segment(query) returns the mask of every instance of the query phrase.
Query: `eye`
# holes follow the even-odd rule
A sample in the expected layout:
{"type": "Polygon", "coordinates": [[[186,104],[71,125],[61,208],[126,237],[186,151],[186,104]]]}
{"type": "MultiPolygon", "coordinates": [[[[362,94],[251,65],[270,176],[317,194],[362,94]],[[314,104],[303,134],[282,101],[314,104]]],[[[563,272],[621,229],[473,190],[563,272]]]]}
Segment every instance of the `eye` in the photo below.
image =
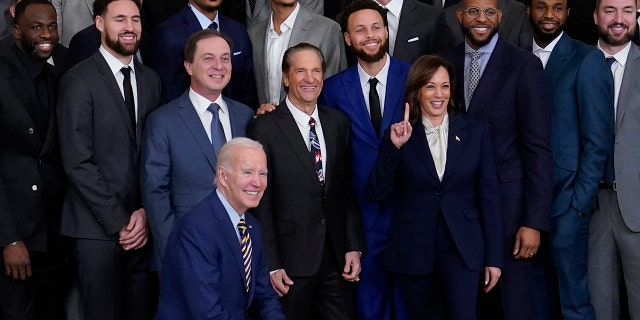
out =
{"type": "Polygon", "coordinates": [[[225,63],[229,63],[231,60],[231,58],[227,56],[225,56],[220,59],[225,63]]]}
{"type": "Polygon", "coordinates": [[[424,86],[426,87],[425,88],[429,89],[433,89],[435,88],[434,84],[428,84],[424,86]]]}
{"type": "Polygon", "coordinates": [[[480,11],[478,8],[472,7],[473,8],[468,8],[467,10],[468,14],[473,15],[478,15],[480,11]]]}

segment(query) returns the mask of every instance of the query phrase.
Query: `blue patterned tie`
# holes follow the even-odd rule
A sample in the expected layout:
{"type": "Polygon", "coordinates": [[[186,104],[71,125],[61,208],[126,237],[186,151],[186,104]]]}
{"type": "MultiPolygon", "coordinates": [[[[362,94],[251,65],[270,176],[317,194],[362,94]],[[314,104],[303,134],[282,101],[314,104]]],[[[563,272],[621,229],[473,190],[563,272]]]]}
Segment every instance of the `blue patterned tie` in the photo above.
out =
{"type": "Polygon", "coordinates": [[[244,219],[240,219],[237,227],[239,231],[241,240],[241,251],[243,262],[243,272],[245,277],[245,281],[246,291],[249,292],[251,276],[252,250],[251,239],[244,219]]]}
{"type": "Polygon", "coordinates": [[[209,24],[208,29],[215,30],[217,31],[218,29],[218,24],[214,21],[212,21],[210,25],[209,24]]]}
{"type": "Polygon", "coordinates": [[[213,116],[211,122],[211,139],[215,154],[218,155],[221,147],[226,141],[226,139],[222,125],[219,118],[219,114],[220,106],[216,103],[212,103],[207,109],[213,116]]]}
{"type": "Polygon", "coordinates": [[[321,147],[317,136],[316,129],[316,121],[314,118],[310,118],[309,122],[310,130],[309,134],[310,148],[310,153],[314,166],[318,178],[321,185],[324,185],[324,174],[322,166],[321,147]]]}

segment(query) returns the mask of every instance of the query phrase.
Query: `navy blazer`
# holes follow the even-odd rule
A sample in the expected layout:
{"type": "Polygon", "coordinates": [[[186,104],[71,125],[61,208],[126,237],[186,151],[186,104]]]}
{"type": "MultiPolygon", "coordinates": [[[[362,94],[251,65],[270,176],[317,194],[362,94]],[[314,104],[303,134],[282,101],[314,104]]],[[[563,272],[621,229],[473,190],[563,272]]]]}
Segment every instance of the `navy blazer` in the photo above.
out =
{"type": "MultiPolygon", "coordinates": [[[[202,30],[200,23],[190,7],[186,5],[183,9],[173,15],[159,25],[152,33],[148,53],[143,56],[144,62],[157,71],[161,78],[164,101],[170,101],[176,99],[189,87],[190,78],[184,67],[184,50],[188,38],[196,32],[202,30]]],[[[229,83],[223,91],[223,95],[240,102],[253,108],[257,108],[258,104],[253,69],[253,56],[252,46],[245,26],[236,21],[218,13],[219,25],[219,30],[230,38],[232,43],[232,75],[229,83]]]]}
{"type": "MultiPolygon", "coordinates": [[[[367,180],[376,159],[381,138],[375,133],[361,88],[357,65],[356,65],[325,80],[319,103],[340,110],[349,117],[351,137],[353,181],[362,215],[365,232],[371,229],[376,222],[384,221],[388,228],[391,210],[387,203],[382,204],[368,201],[364,198],[364,191],[367,180]]],[[[388,74],[386,81],[387,87],[385,97],[383,118],[380,132],[382,132],[392,124],[402,120],[404,109],[404,87],[410,65],[395,59],[391,58],[388,74]]]]}
{"type": "Polygon", "coordinates": [[[399,150],[391,141],[387,130],[381,144],[379,154],[367,185],[367,198],[372,201],[379,201],[390,198],[396,199],[385,257],[385,267],[392,272],[420,276],[428,275],[433,270],[436,258],[436,234],[438,215],[443,216],[460,255],[470,270],[481,272],[485,266],[501,267],[503,263],[503,236],[499,194],[495,191],[499,187],[493,147],[488,126],[485,122],[451,112],[449,118],[447,157],[444,175],[441,182],[437,174],[423,125],[415,125],[409,141],[399,150]]]}
{"type": "Polygon", "coordinates": [[[249,214],[244,214],[252,244],[252,256],[250,290],[246,293],[240,243],[228,214],[216,192],[213,192],[178,222],[169,239],[161,279],[160,295],[157,313],[155,319],[228,319],[243,320],[249,318],[249,313],[256,313],[256,319],[284,319],[279,302],[269,280],[269,274],[262,244],[262,233],[258,221],[249,214]]]}
{"type": "MultiPolygon", "coordinates": [[[[143,202],[154,238],[154,247],[150,263],[151,270],[160,270],[166,244],[175,221],[187,212],[214,190],[214,179],[216,175],[217,157],[198,115],[189,98],[188,90],[181,97],[156,110],[148,117],[142,142],[141,181],[143,202]]],[[[253,117],[253,111],[248,107],[238,102],[223,97],[228,109],[231,126],[232,137],[245,137],[247,124],[253,117]]]]}
{"type": "MultiPolygon", "coordinates": [[[[514,236],[522,225],[540,230],[550,230],[549,218],[553,193],[553,167],[550,144],[552,104],[540,60],[530,52],[514,46],[499,36],[498,40],[468,107],[467,113],[471,116],[487,120],[490,126],[495,150],[502,202],[503,223],[505,228],[505,236],[514,236]]],[[[464,77],[464,42],[444,54],[456,66],[456,78],[462,84],[464,77]]],[[[464,85],[460,85],[456,89],[455,99],[459,110],[465,110],[464,85]]]]}

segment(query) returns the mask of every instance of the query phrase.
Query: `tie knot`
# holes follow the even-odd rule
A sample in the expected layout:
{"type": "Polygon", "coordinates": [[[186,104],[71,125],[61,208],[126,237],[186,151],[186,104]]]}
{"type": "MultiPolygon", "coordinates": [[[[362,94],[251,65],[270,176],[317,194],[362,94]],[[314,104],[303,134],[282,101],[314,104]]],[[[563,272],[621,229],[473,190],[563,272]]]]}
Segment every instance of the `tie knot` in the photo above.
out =
{"type": "Polygon", "coordinates": [[[209,24],[208,29],[214,30],[218,30],[218,24],[214,21],[212,21],[210,25],[209,24]]]}
{"type": "Polygon", "coordinates": [[[210,112],[215,115],[217,115],[219,111],[220,107],[217,103],[211,103],[209,107],[206,109],[210,112]]]}
{"type": "Polygon", "coordinates": [[[477,60],[481,56],[481,52],[477,51],[473,51],[469,52],[469,54],[473,60],[477,60]]]}
{"type": "Polygon", "coordinates": [[[369,82],[370,86],[375,87],[379,81],[378,80],[377,78],[373,77],[374,78],[370,78],[368,82],[369,82]]]}
{"type": "Polygon", "coordinates": [[[616,60],[613,56],[610,56],[605,59],[609,67],[611,67],[616,60]]]}
{"type": "Polygon", "coordinates": [[[127,66],[128,67],[125,67],[121,68],[121,71],[125,78],[125,79],[129,79],[130,77],[131,68],[127,66]]]}
{"type": "Polygon", "coordinates": [[[309,121],[309,125],[312,127],[315,127],[316,123],[316,121],[312,116],[309,121]]]}
{"type": "Polygon", "coordinates": [[[237,227],[242,230],[245,230],[246,228],[246,224],[245,219],[240,219],[240,221],[238,223],[237,227]]]}

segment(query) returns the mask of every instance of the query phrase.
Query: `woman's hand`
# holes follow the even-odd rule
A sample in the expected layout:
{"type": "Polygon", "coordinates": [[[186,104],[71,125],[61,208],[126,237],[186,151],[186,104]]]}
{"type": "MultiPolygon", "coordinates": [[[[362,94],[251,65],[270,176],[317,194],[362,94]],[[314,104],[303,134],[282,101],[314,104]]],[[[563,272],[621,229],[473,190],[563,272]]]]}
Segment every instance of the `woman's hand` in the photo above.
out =
{"type": "Polygon", "coordinates": [[[407,142],[410,137],[412,133],[412,127],[409,121],[409,104],[405,102],[405,108],[404,117],[403,121],[395,124],[392,124],[390,128],[390,138],[392,143],[399,149],[407,142]]]}
{"type": "Polygon", "coordinates": [[[487,267],[489,266],[485,267],[485,276],[484,289],[485,293],[487,293],[492,289],[494,288],[498,281],[500,277],[501,273],[501,269],[496,267],[487,267]]]}

